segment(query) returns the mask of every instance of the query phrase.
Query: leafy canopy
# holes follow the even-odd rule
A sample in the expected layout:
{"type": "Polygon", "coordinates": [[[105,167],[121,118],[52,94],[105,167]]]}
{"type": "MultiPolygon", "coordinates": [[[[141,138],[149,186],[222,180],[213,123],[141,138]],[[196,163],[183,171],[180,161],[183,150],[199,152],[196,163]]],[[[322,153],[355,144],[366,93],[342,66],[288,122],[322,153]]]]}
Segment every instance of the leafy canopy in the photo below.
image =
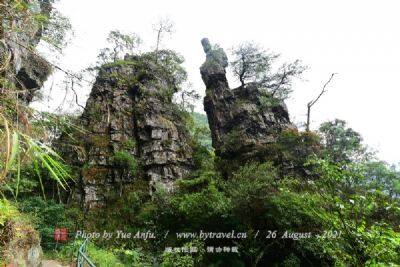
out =
{"type": "Polygon", "coordinates": [[[275,61],[281,56],[278,54],[268,52],[258,45],[253,42],[246,42],[241,44],[240,44],[232,49],[233,60],[229,63],[235,77],[241,82],[241,86],[244,86],[249,83],[254,83],[271,93],[271,95],[281,99],[286,99],[292,90],[291,88],[293,79],[301,76],[306,69],[299,60],[289,63],[284,63],[276,69],[274,66],[275,61]]]}

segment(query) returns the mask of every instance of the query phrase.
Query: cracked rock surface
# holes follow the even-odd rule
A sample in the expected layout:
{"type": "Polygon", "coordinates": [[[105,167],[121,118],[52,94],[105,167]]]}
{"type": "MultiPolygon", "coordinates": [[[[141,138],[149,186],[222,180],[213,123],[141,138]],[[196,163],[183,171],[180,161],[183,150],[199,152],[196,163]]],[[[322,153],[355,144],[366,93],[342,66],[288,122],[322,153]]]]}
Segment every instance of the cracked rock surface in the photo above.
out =
{"type": "Polygon", "coordinates": [[[149,182],[150,191],[155,190],[157,185],[161,185],[168,191],[173,190],[175,180],[184,177],[193,168],[192,155],[192,149],[189,144],[189,135],[179,111],[171,98],[166,92],[173,87],[170,77],[164,77],[157,65],[138,56],[133,56],[120,63],[112,63],[102,67],[91,92],[81,119],[84,127],[89,132],[83,140],[86,150],[86,165],[83,169],[82,176],[83,204],[88,208],[106,203],[108,195],[117,193],[122,194],[125,187],[140,178],[149,182]],[[134,157],[138,162],[140,171],[136,173],[124,170],[114,165],[113,156],[117,151],[123,151],[134,157]]]}
{"type": "Polygon", "coordinates": [[[224,159],[230,159],[249,160],[257,158],[259,153],[265,145],[275,142],[277,134],[283,130],[289,128],[293,129],[296,127],[290,122],[288,110],[284,102],[270,97],[268,93],[258,88],[257,84],[252,83],[233,89],[230,88],[226,77],[226,68],[228,65],[228,59],[223,49],[217,46],[212,46],[207,38],[202,40],[203,49],[206,55],[206,60],[200,69],[201,74],[206,88],[206,95],[204,99],[204,110],[206,111],[211,131],[213,147],[215,148],[216,155],[224,159]]]}

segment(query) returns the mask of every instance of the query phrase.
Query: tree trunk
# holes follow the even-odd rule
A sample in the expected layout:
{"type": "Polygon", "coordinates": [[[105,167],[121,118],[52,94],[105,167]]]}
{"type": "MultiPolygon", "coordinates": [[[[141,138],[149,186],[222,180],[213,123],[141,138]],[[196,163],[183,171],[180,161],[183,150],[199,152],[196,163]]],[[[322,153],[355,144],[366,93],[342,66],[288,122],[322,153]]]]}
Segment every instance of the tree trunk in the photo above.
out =
{"type": "Polygon", "coordinates": [[[155,52],[155,61],[157,64],[158,60],[158,53],[160,41],[161,33],[162,29],[160,28],[157,35],[156,51],[155,52]]]}
{"type": "Polygon", "coordinates": [[[306,127],[306,131],[309,132],[310,130],[310,117],[311,107],[310,102],[307,106],[307,118],[306,127]]]}

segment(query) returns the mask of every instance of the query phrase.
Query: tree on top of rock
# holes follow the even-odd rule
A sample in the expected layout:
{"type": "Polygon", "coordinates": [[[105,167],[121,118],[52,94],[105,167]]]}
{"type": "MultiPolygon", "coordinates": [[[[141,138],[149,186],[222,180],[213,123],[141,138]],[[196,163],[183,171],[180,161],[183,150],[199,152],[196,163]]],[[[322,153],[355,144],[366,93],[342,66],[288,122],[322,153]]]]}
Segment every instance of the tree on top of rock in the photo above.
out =
{"type": "Polygon", "coordinates": [[[98,56],[100,63],[104,63],[111,62],[123,59],[125,54],[135,54],[138,50],[142,42],[141,38],[135,33],[129,34],[125,34],[117,30],[112,30],[109,34],[107,38],[107,42],[110,46],[102,49],[98,56]]]}
{"type": "Polygon", "coordinates": [[[300,77],[306,68],[299,60],[289,63],[285,63],[276,69],[273,68],[273,63],[281,56],[278,54],[270,53],[258,45],[253,42],[245,42],[233,48],[232,53],[234,58],[230,63],[231,68],[235,77],[240,81],[242,87],[249,83],[255,83],[269,92],[274,97],[281,99],[286,99],[292,90],[291,88],[293,79],[300,77]]]}
{"type": "Polygon", "coordinates": [[[174,23],[167,17],[163,18],[159,18],[159,20],[153,25],[153,29],[157,34],[155,50],[154,56],[155,54],[155,60],[157,63],[159,55],[160,47],[160,46],[164,37],[164,35],[172,34],[172,33],[174,29],[174,23]]]}

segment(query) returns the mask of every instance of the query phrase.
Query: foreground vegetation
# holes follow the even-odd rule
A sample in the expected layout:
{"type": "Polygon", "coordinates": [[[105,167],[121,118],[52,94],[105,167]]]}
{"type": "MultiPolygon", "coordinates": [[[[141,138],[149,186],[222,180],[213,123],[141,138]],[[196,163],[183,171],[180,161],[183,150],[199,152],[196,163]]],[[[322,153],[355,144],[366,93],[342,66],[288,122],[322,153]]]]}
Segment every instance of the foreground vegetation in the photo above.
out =
{"type": "MultiPolygon", "coordinates": [[[[164,266],[263,266],[267,265],[286,266],[299,266],[303,264],[310,266],[340,266],[344,265],[359,266],[386,266],[400,264],[400,236],[399,232],[400,210],[399,202],[400,188],[398,171],[377,160],[362,144],[359,134],[348,128],[342,120],[322,124],[319,134],[305,132],[287,131],[282,133],[277,144],[271,147],[267,162],[249,162],[239,167],[231,166],[235,171],[228,177],[223,177],[218,169],[218,160],[202,139],[195,144],[198,169],[187,178],[178,182],[178,190],[172,194],[159,190],[150,198],[147,188],[133,190],[107,209],[84,215],[79,208],[60,203],[57,194],[52,200],[34,196],[40,193],[40,185],[32,186],[36,182],[32,173],[21,171],[24,183],[20,184],[20,194],[13,204],[2,205],[2,219],[3,223],[12,217],[12,205],[27,214],[41,235],[43,248],[48,256],[66,261],[72,260],[80,244],[78,240],[55,246],[51,236],[55,227],[67,227],[71,232],[81,229],[99,232],[121,230],[132,233],[150,231],[156,234],[156,239],[94,239],[89,247],[89,254],[99,266],[151,266],[155,261],[164,266]],[[246,232],[246,239],[179,238],[175,233],[186,232],[232,232],[246,232]],[[239,253],[206,253],[208,246],[221,247],[238,247],[239,253]],[[197,247],[199,252],[193,254],[164,251],[169,247],[197,247]],[[311,233],[310,236],[293,236],[284,233],[311,233]],[[161,239],[167,231],[169,235],[161,239]]],[[[205,125],[192,123],[192,134],[208,131],[199,129],[205,125]]]]}

